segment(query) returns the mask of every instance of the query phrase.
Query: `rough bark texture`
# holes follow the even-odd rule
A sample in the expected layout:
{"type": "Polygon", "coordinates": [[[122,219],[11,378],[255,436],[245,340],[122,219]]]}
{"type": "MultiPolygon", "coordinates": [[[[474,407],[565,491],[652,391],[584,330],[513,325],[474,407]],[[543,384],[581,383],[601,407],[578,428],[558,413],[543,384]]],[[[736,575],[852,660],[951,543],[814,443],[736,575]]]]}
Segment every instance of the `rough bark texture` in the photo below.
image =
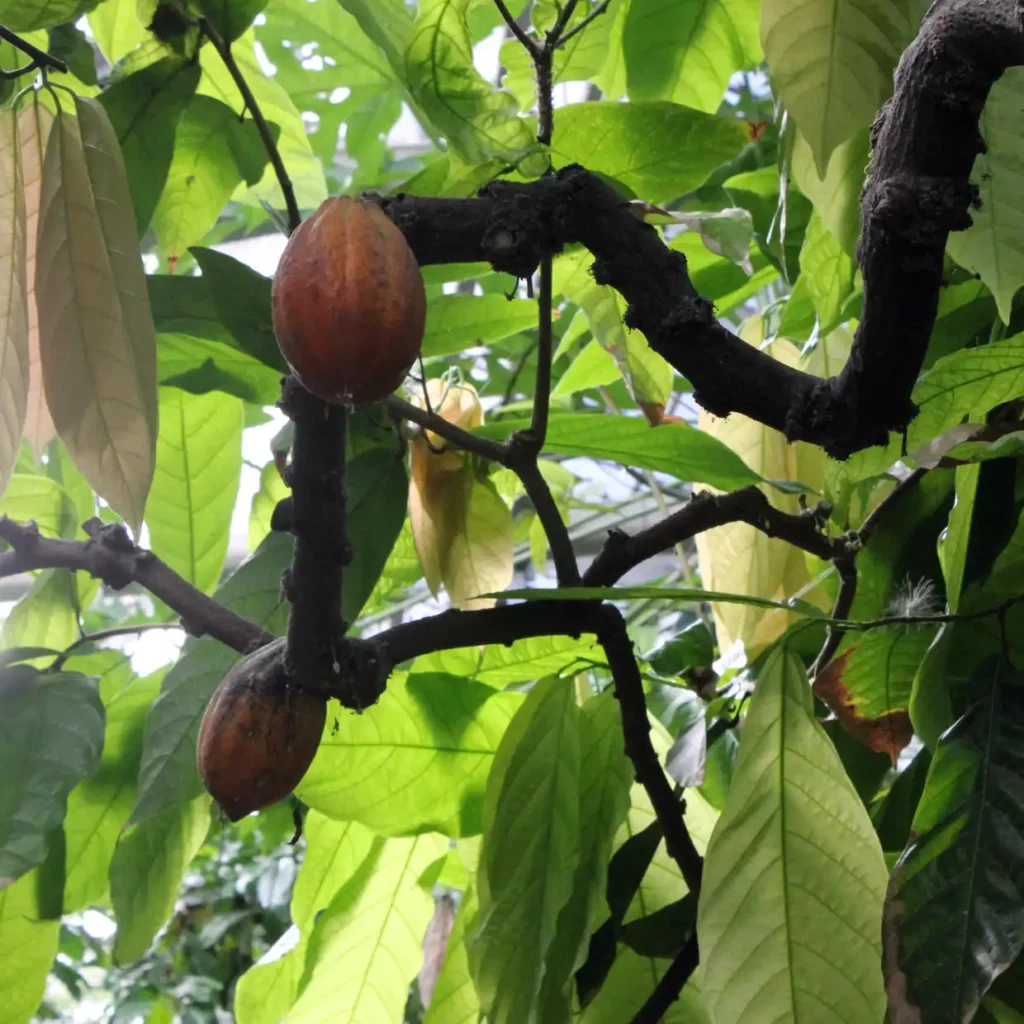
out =
{"type": "Polygon", "coordinates": [[[977,195],[969,180],[975,158],[983,147],[978,121],[990,88],[1007,67],[1024,63],[1024,33],[1020,0],[936,0],[896,71],[894,97],[880,113],[873,131],[874,157],[862,195],[862,231],[858,254],[864,276],[864,310],[849,362],[839,376],[824,380],[785,366],[748,345],[717,322],[712,305],[694,290],[683,255],[665,247],[658,230],[642,222],[615,191],[586,169],[574,165],[533,183],[492,182],[474,199],[443,199],[400,196],[380,200],[388,213],[405,234],[421,264],[484,261],[518,276],[531,275],[543,257],[580,243],[594,255],[594,278],[617,289],[627,301],[626,325],[643,331],[651,346],[694,384],[696,401],[716,416],[739,412],[785,433],[789,439],[816,443],[837,459],[888,440],[889,431],[902,431],[917,412],[909,398],[924,357],[936,313],[947,236],[970,225],[969,210],[977,195]]]}

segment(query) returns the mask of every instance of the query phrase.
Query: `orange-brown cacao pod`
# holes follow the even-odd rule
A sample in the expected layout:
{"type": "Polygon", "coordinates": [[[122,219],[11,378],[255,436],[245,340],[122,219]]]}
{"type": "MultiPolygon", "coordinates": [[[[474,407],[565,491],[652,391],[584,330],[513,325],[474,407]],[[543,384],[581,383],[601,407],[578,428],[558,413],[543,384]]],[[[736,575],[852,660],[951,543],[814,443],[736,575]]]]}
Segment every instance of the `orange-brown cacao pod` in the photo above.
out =
{"type": "Polygon", "coordinates": [[[326,700],[289,682],[284,670],[284,640],[267,645],[236,664],[218,686],[206,710],[200,728],[197,751],[197,767],[209,792],[233,822],[287,796],[301,781],[318,749],[326,717],[326,700]]]}
{"type": "Polygon", "coordinates": [[[366,404],[388,397],[400,385],[419,354],[425,324],[426,302],[422,278],[416,259],[401,232],[375,203],[348,196],[328,199],[294,231],[283,254],[273,283],[273,324],[279,347],[298,380],[309,391],[328,402],[366,404]]]}

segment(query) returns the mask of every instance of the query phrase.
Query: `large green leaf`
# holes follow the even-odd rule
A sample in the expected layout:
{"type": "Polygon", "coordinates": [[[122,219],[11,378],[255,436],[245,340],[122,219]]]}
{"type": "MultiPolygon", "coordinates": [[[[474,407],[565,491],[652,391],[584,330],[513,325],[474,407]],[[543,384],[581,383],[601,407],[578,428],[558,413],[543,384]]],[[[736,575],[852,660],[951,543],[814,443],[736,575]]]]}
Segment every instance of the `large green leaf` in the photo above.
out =
{"type": "Polygon", "coordinates": [[[59,919],[41,919],[36,873],[30,873],[15,883],[0,890],[0,989],[4,994],[4,1017],[7,1024],[28,1024],[37,1019],[35,1015],[43,996],[49,971],[57,950],[61,924],[59,919]]]}
{"type": "Polygon", "coordinates": [[[0,646],[5,648],[36,646],[62,650],[76,640],[80,634],[76,604],[77,592],[74,574],[61,570],[45,570],[39,573],[28,590],[6,617],[0,635],[0,646]]]}
{"type": "Polygon", "coordinates": [[[536,1019],[547,957],[555,940],[560,915],[572,897],[574,879],[581,855],[580,816],[581,772],[580,714],[571,680],[548,677],[533,688],[503,738],[488,784],[484,813],[484,837],[477,880],[479,909],[469,946],[470,964],[482,1007],[488,1021],[499,1024],[536,1019]]]}
{"type": "MultiPolygon", "coordinates": [[[[249,29],[232,44],[232,54],[267,121],[280,126],[280,133],[277,146],[292,183],[299,206],[304,209],[315,207],[326,198],[327,192],[322,163],[313,152],[299,111],[282,85],[264,72],[255,51],[253,30],[249,29]]],[[[212,47],[207,45],[199,52],[202,75],[198,90],[202,94],[214,97],[240,113],[242,109],[242,100],[231,76],[212,47]]],[[[251,189],[240,185],[235,197],[255,205],[262,199],[281,210],[285,205],[274,170],[269,166],[259,183],[251,189]]]]}
{"type": "Polygon", "coordinates": [[[623,31],[623,47],[630,100],[669,100],[711,113],[718,110],[731,77],[736,71],[756,66],[762,58],[758,26],[759,0],[629,0],[623,31]]]}
{"type": "Polygon", "coordinates": [[[879,108],[892,92],[892,74],[901,54],[915,34],[926,4],[923,0],[806,0],[802,4],[784,0],[764,0],[761,16],[761,32],[774,90],[791,114],[809,144],[820,173],[824,175],[832,152],[861,128],[871,124],[879,108]]]}
{"type": "Polygon", "coordinates": [[[577,163],[617,179],[646,201],[665,202],[697,188],[717,168],[735,157],[747,141],[747,132],[740,120],[713,116],[673,103],[656,101],[643,103],[587,102],[559,108],[552,144],[552,155],[557,166],[577,163]]]}
{"type": "Polygon", "coordinates": [[[231,42],[247,30],[255,18],[267,5],[267,0],[200,0],[199,6],[203,13],[217,29],[226,42],[231,42]]]}
{"type": "Polygon", "coordinates": [[[523,699],[518,693],[497,693],[490,686],[443,674],[415,674],[405,678],[393,676],[379,703],[359,715],[332,706],[317,755],[297,791],[301,799],[322,813],[341,820],[357,820],[383,834],[404,834],[434,830],[457,836],[480,833],[481,804],[488,773],[502,735],[523,699]]]}
{"type": "Polygon", "coordinates": [[[90,29],[101,52],[112,66],[132,49],[146,41],[149,35],[140,18],[140,7],[134,0],[104,0],[101,4],[88,14],[88,22],[90,29]]]}
{"type": "Polygon", "coordinates": [[[399,68],[413,31],[413,17],[404,0],[340,0],[341,5],[355,17],[363,32],[378,45],[394,68],[399,68]]]}
{"type": "Polygon", "coordinates": [[[26,218],[24,185],[19,154],[18,114],[12,109],[0,110],[0,494],[2,494],[15,464],[26,418],[29,383],[29,333],[26,263],[26,218]]]}
{"type": "Polygon", "coordinates": [[[472,43],[465,17],[470,0],[421,0],[417,8],[417,17],[404,55],[404,78],[412,94],[434,126],[444,135],[459,158],[468,163],[481,163],[495,157],[515,162],[533,143],[533,132],[528,122],[519,118],[515,97],[486,81],[474,67],[472,43]]]}
{"type": "Polygon", "coordinates": [[[765,1019],[878,1024],[887,1008],[881,968],[881,909],[888,875],[875,831],[828,737],[816,719],[806,675],[800,663],[782,646],[766,659],[747,715],[729,796],[708,847],[698,917],[704,995],[715,1024],[765,1019]]]}
{"type": "MultiPolygon", "coordinates": [[[[164,678],[160,693],[148,718],[139,775],[139,794],[132,820],[140,821],[182,804],[202,793],[202,782],[196,767],[195,753],[199,727],[204,710],[217,685],[240,655],[210,637],[187,643],[180,658],[164,678]]],[[[286,606],[280,591],[280,578],[291,557],[292,542],[289,536],[271,534],[256,553],[239,568],[215,593],[219,602],[272,632],[283,625],[286,606]]]]}
{"type": "Polygon", "coordinates": [[[572,1010],[571,985],[575,972],[586,958],[591,932],[606,910],[605,885],[613,841],[628,812],[634,772],[632,765],[625,755],[620,713],[612,691],[608,690],[585,703],[580,717],[581,767],[579,859],[573,884],[572,895],[559,914],[556,931],[545,966],[540,997],[541,1020],[553,1024],[570,1019],[572,1010]]]}
{"type": "Polygon", "coordinates": [[[101,93],[101,99],[113,126],[124,157],[138,235],[144,235],[156,210],[171,167],[180,117],[200,81],[200,68],[195,62],[175,57],[166,57],[130,74],[119,77],[101,93]]]}
{"type": "MultiPolygon", "coordinates": [[[[854,283],[857,268],[855,262],[825,225],[821,217],[815,211],[809,222],[800,256],[801,275],[797,286],[806,288],[815,309],[821,334],[828,334],[845,319],[844,310],[854,291],[854,283]]],[[[786,313],[778,329],[782,335],[786,336],[788,326],[786,313]]],[[[787,314],[791,308],[787,305],[787,314]]]]}
{"type": "Polygon", "coordinates": [[[306,985],[287,1018],[289,1024],[358,1024],[364,1021],[400,1021],[408,995],[409,982],[423,963],[422,939],[433,910],[433,899],[419,881],[430,865],[446,852],[447,841],[430,834],[408,839],[391,839],[379,844],[376,855],[360,869],[370,867],[363,879],[355,878],[338,893],[317,922],[309,949],[306,985]]]}
{"type": "Polygon", "coordinates": [[[76,97],[77,118],[63,111],[54,121],[44,164],[36,275],[42,365],[47,402],[55,424],[74,462],[96,491],[134,530],[139,527],[153,471],[157,418],[155,334],[131,209],[127,180],[118,142],[103,107],[92,99],[76,97]]]}
{"type": "Polygon", "coordinates": [[[1024,943],[1020,927],[1024,870],[1020,851],[1024,842],[1024,779],[1020,757],[1024,733],[1024,703],[1021,696],[1021,679],[1004,663],[993,661],[984,666],[972,680],[977,700],[965,716],[943,735],[934,753],[926,785],[914,819],[910,842],[895,868],[886,913],[886,971],[891,990],[897,993],[892,1010],[915,1015],[920,1021],[970,1020],[993,979],[1015,961],[1024,943]]]}
{"type": "Polygon", "coordinates": [[[0,766],[5,782],[0,794],[0,887],[7,885],[47,859],[47,835],[64,820],[69,792],[80,780],[91,774],[98,764],[103,746],[104,710],[94,681],[77,673],[39,674],[27,665],[15,665],[0,673],[0,716],[5,724],[0,739],[0,766]]]}
{"type": "Polygon", "coordinates": [[[447,356],[477,345],[486,345],[521,332],[536,325],[538,313],[536,304],[526,300],[514,299],[510,301],[501,295],[468,296],[464,295],[442,295],[429,302],[422,352],[424,358],[447,356]]]}
{"type": "Polygon", "coordinates": [[[128,963],[139,959],[145,954],[157,933],[170,917],[187,867],[205,839],[210,827],[210,799],[204,796],[181,804],[134,825],[121,836],[110,864],[110,892],[118,927],[114,949],[115,962],[128,963]]]}
{"type": "Polygon", "coordinates": [[[34,521],[43,536],[70,539],[75,535],[78,523],[77,510],[69,495],[57,482],[46,477],[25,473],[15,473],[0,497],[0,513],[20,522],[34,521]]]}
{"type": "Polygon", "coordinates": [[[270,949],[239,978],[235,990],[233,1009],[236,1024],[280,1024],[297,998],[305,967],[309,939],[292,924],[279,938],[270,949]]]}
{"type": "Polygon", "coordinates": [[[156,469],[145,512],[152,550],[199,590],[208,591],[218,582],[227,550],[231,521],[241,473],[243,413],[241,400],[218,392],[196,396],[174,388],[160,388],[161,429],[158,436],[156,469]]]}
{"type": "MultiPolygon", "coordinates": [[[[64,913],[72,913],[104,901],[109,887],[108,868],[118,838],[134,807],[137,776],[146,717],[158,692],[163,671],[146,677],[130,679],[128,685],[110,692],[101,679],[100,691],[106,710],[106,726],[102,758],[96,771],[77,785],[70,793],[64,827],[66,841],[64,913]]],[[[114,672],[122,670],[127,661],[123,656],[113,655],[114,672]]]]}
{"type": "Polygon", "coordinates": [[[45,28],[75,21],[97,4],[98,0],[4,0],[0,5],[0,21],[7,28],[19,32],[45,28]]]}
{"type": "MultiPolygon", "coordinates": [[[[652,429],[645,420],[635,417],[582,414],[552,415],[545,444],[545,451],[553,454],[588,457],[670,474],[678,479],[709,484],[722,489],[729,489],[760,481],[760,477],[747,467],[739,456],[717,439],[685,424],[664,424],[652,429]]],[[[525,422],[503,419],[480,428],[475,432],[489,437],[504,439],[516,430],[525,428],[525,422]]]]}
{"type": "MultiPolygon", "coordinates": [[[[986,413],[996,406],[1024,395],[1024,335],[1018,335],[993,344],[962,350],[937,360],[933,367],[919,379],[911,398],[921,410],[907,429],[906,450],[912,453],[943,432],[966,419],[979,424],[986,413]]],[[[883,472],[902,457],[903,437],[894,436],[887,447],[877,447],[855,454],[841,469],[844,478],[851,483],[883,472]]]]}
{"type": "Polygon", "coordinates": [[[251,185],[257,184],[264,172],[267,154],[252,119],[241,120],[235,111],[222,102],[209,96],[192,96],[180,117],[174,143],[174,152],[153,217],[153,226],[162,247],[170,260],[176,259],[201,240],[215,224],[225,205],[243,179],[251,185]]]}
{"type": "Polygon", "coordinates": [[[1021,206],[1020,197],[1024,188],[1024,145],[1015,129],[1024,100],[1024,70],[1010,67],[993,86],[983,112],[981,128],[986,150],[977,157],[971,179],[978,186],[981,202],[981,209],[972,211],[973,226],[965,232],[956,232],[949,236],[948,251],[955,260],[970,271],[979,275],[995,296],[1000,316],[1004,323],[1010,322],[1013,300],[1024,279],[1024,211],[1021,206]]]}

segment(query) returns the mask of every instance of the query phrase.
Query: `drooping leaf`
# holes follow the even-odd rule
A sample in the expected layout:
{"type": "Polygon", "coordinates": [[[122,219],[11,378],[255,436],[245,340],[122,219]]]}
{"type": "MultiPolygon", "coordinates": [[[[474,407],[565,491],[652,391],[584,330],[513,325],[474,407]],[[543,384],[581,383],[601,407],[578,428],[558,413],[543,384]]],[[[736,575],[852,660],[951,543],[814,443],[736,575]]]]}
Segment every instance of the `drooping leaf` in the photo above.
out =
{"type": "MultiPolygon", "coordinates": [[[[544,451],[554,454],[588,457],[670,474],[678,479],[706,483],[725,489],[759,482],[760,478],[736,453],[708,434],[683,424],[664,424],[652,429],[641,417],[580,414],[552,414],[544,451]]],[[[521,421],[505,418],[477,429],[476,433],[503,440],[526,424],[521,421]]]]}
{"type": "Polygon", "coordinates": [[[5,726],[0,742],[0,760],[5,779],[0,806],[0,888],[9,884],[46,860],[48,833],[62,822],[66,812],[68,792],[83,778],[91,774],[99,760],[103,745],[104,711],[93,681],[77,673],[60,672],[41,675],[24,664],[6,669],[0,677],[0,708],[5,726]]]}
{"type": "Polygon", "coordinates": [[[495,752],[508,723],[523,700],[518,693],[497,693],[491,687],[449,675],[416,673],[406,678],[393,677],[379,703],[358,716],[332,705],[317,755],[297,791],[302,800],[322,813],[339,820],[357,820],[383,834],[406,834],[431,830],[455,836],[476,834],[480,832],[483,791],[495,752]]]}
{"type": "Polygon", "coordinates": [[[44,386],[53,421],[75,463],[91,485],[133,529],[138,529],[153,472],[157,419],[155,333],[149,307],[124,168],[115,134],[101,106],[94,100],[76,97],[77,118],[63,111],[54,121],[44,167],[36,280],[44,386]]]}
{"type": "Polygon", "coordinates": [[[5,488],[16,461],[26,417],[29,385],[29,333],[26,267],[27,256],[25,199],[17,113],[12,108],[0,111],[0,495],[5,488]]]}
{"type": "Polygon", "coordinates": [[[711,113],[718,110],[732,74],[738,70],[756,66],[762,58],[758,29],[759,5],[756,0],[705,0],[698,4],[687,0],[630,0],[623,28],[623,48],[630,101],[669,100],[711,113]]]}
{"type": "Polygon", "coordinates": [[[528,122],[518,117],[518,105],[511,94],[495,88],[481,76],[474,66],[472,44],[465,18],[469,0],[424,0],[418,6],[416,19],[404,55],[404,78],[412,95],[435,127],[446,137],[458,156],[468,164],[483,163],[494,156],[513,163],[533,145],[533,134],[528,122]]]}
{"type": "Polygon", "coordinates": [[[59,919],[43,919],[40,913],[37,873],[32,872],[0,891],[0,986],[4,994],[4,1015],[9,1024],[31,1024],[44,994],[48,973],[57,951],[61,925],[59,919]]]}
{"type": "Polygon", "coordinates": [[[25,101],[18,118],[19,144],[18,149],[26,219],[26,294],[28,327],[29,384],[26,401],[25,436],[37,458],[56,434],[47,404],[43,385],[36,283],[37,246],[42,177],[45,149],[54,115],[40,100],[38,92],[34,91],[25,101]]]}
{"type": "Polygon", "coordinates": [[[252,119],[240,120],[236,112],[219,100],[203,95],[190,97],[178,121],[173,155],[153,216],[153,228],[169,260],[175,260],[200,241],[215,224],[224,207],[243,179],[254,185],[262,176],[267,156],[252,119]]]}
{"type": "MultiPolygon", "coordinates": [[[[239,655],[212,638],[206,637],[186,644],[181,656],[164,678],[160,693],[148,718],[139,775],[139,794],[132,820],[140,821],[181,805],[202,793],[202,783],[196,767],[195,754],[199,725],[206,706],[216,687],[233,664],[239,659],[239,655]]],[[[280,575],[291,558],[292,538],[272,533],[261,546],[215,593],[217,600],[271,632],[283,625],[285,604],[280,589],[280,575]]]]}
{"type": "Polygon", "coordinates": [[[981,209],[971,211],[973,226],[966,231],[952,233],[949,238],[948,251],[955,260],[970,271],[979,275],[995,296],[1000,316],[1004,323],[1009,323],[1013,300],[1024,277],[1024,220],[1021,216],[1018,198],[1024,185],[1023,150],[1018,136],[1011,127],[1024,99],[1024,71],[1010,67],[992,87],[982,115],[981,129],[986,151],[977,157],[971,180],[980,189],[981,209]]]}
{"type": "Polygon", "coordinates": [[[552,156],[557,166],[575,163],[617,179],[643,199],[653,202],[664,202],[697,188],[716,168],[736,156],[747,140],[745,129],[738,120],[718,117],[672,103],[658,101],[641,103],[589,102],[569,105],[559,109],[552,144],[552,156]]]}
{"type": "Polygon", "coordinates": [[[357,1024],[361,1021],[400,1019],[406,1002],[409,982],[422,963],[422,939],[433,910],[433,899],[420,883],[421,876],[445,851],[447,844],[441,837],[428,834],[414,838],[379,841],[377,856],[368,862],[364,879],[354,879],[337,894],[316,924],[309,949],[306,985],[288,1016],[289,1024],[317,1024],[328,1018],[338,1024],[357,1024]]]}
{"type": "Polygon", "coordinates": [[[968,712],[942,737],[934,753],[908,845],[895,868],[887,900],[885,930],[886,978],[895,1011],[918,1014],[922,1021],[972,1017],[991,982],[1015,961],[1024,943],[1020,928],[1022,871],[1018,853],[1024,833],[1019,755],[1024,717],[1019,678],[1007,664],[991,661],[979,669],[972,681],[977,699],[968,712]]]}
{"type": "Polygon", "coordinates": [[[157,441],[156,470],[145,509],[151,549],[183,577],[199,589],[208,592],[218,582],[228,546],[229,530],[241,473],[242,405],[239,399],[215,392],[205,395],[192,395],[174,388],[160,388],[160,430],[157,441]]]}
{"type": "Polygon", "coordinates": [[[874,829],[832,745],[815,718],[810,691],[802,665],[783,646],[772,652],[762,668],[745,722],[735,774],[726,806],[708,845],[698,916],[704,998],[716,1024],[750,1020],[750,1014],[783,1020],[828,1019],[853,1024],[877,1024],[886,1010],[880,958],[880,922],[887,872],[874,829]],[[831,956],[837,933],[843,935],[842,956],[831,956]],[[729,927],[739,914],[744,922],[742,931],[729,927]]]}
{"type": "Polygon", "coordinates": [[[795,5],[787,0],[765,0],[761,14],[761,35],[774,90],[793,117],[810,146],[820,173],[824,175],[832,152],[858,130],[871,124],[879,108],[892,92],[892,74],[901,54],[916,33],[925,5],[921,0],[853,0],[839,5],[831,0],[813,0],[795,5]]]}
{"type": "Polygon", "coordinates": [[[110,892],[118,927],[114,948],[115,962],[128,963],[139,959],[145,954],[157,933],[170,917],[186,869],[205,839],[210,827],[210,800],[204,796],[182,803],[134,825],[120,837],[110,865],[110,892]]]}
{"type": "Polygon", "coordinates": [[[570,901],[581,852],[579,828],[581,780],[580,714],[571,681],[551,677],[538,683],[531,691],[502,740],[488,784],[484,810],[484,836],[477,882],[479,909],[469,946],[470,964],[482,1008],[488,1020],[498,1024],[536,1019],[547,957],[556,938],[559,915],[570,901]]]}
{"type": "Polygon", "coordinates": [[[108,695],[101,681],[100,691],[106,710],[106,729],[103,745],[103,755],[96,771],[79,783],[70,793],[64,827],[66,840],[64,912],[71,913],[103,901],[109,888],[108,867],[119,836],[134,807],[136,782],[146,716],[157,694],[162,677],[161,673],[131,680],[126,687],[108,695]]]}
{"type": "Polygon", "coordinates": [[[156,210],[166,183],[175,150],[179,121],[199,82],[200,68],[194,61],[169,56],[115,80],[101,94],[101,100],[112,124],[123,154],[138,235],[144,235],[156,210]]]}

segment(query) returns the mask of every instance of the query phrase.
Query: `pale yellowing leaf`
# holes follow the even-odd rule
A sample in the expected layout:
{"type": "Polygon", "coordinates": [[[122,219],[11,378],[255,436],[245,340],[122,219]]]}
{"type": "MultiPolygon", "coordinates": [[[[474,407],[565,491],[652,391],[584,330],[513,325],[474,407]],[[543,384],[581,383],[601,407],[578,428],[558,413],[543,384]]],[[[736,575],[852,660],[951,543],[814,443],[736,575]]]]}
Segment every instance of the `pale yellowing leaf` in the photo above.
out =
{"type": "Polygon", "coordinates": [[[479,595],[504,590],[511,584],[514,566],[514,526],[511,512],[490,481],[473,478],[467,500],[462,508],[462,518],[446,557],[442,561],[442,579],[454,606],[461,609],[476,609],[492,607],[496,600],[492,598],[480,598],[479,595]]]}
{"type": "Polygon", "coordinates": [[[38,93],[33,92],[19,112],[18,120],[19,138],[19,154],[26,221],[26,294],[28,329],[29,379],[24,430],[24,435],[38,459],[56,432],[47,404],[43,386],[39,339],[39,323],[36,296],[36,266],[42,168],[46,145],[53,119],[53,113],[38,100],[38,93]]]}
{"type": "Polygon", "coordinates": [[[0,110],[0,494],[5,487],[17,459],[26,413],[29,381],[28,326],[27,311],[25,210],[18,145],[17,115],[13,109],[0,110]]]}
{"type": "MultiPolygon", "coordinates": [[[[810,575],[802,552],[781,540],[768,538],[764,533],[744,523],[732,523],[697,535],[696,542],[701,577],[704,588],[782,601],[810,583],[810,575]]],[[[797,479],[819,488],[824,470],[824,454],[801,443],[789,444],[783,434],[739,414],[720,420],[701,410],[698,426],[733,449],[750,467],[768,479],[797,479]]],[[[712,603],[720,651],[725,652],[737,640],[742,640],[750,659],[785,631],[793,617],[786,611],[736,604],[712,603]]],[[[768,350],[773,357],[793,367],[800,362],[797,347],[785,339],[776,339],[768,350]]],[[[775,506],[789,513],[799,512],[798,497],[765,490],[775,506]]],[[[750,344],[760,343],[762,328],[758,317],[747,324],[740,335],[750,344]]],[[[805,600],[824,601],[824,597],[817,591],[802,595],[805,600]]]]}
{"type": "Polygon", "coordinates": [[[57,429],[77,467],[101,497],[135,530],[139,528],[154,468],[157,408],[155,335],[124,166],[116,136],[102,107],[95,101],[76,96],[77,118],[63,111],[54,120],[43,168],[36,277],[44,384],[48,404],[57,429]]]}

